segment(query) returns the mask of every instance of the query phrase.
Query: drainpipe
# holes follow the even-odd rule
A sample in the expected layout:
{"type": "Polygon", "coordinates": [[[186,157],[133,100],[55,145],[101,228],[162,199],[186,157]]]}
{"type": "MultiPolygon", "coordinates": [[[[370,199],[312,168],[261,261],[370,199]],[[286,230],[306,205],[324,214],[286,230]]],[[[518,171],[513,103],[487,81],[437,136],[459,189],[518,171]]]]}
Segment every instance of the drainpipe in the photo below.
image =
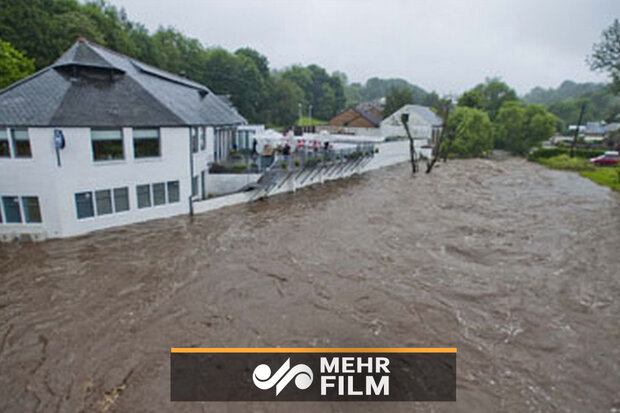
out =
{"type": "Polygon", "coordinates": [[[194,215],[193,202],[193,189],[194,167],[193,157],[192,138],[192,128],[190,125],[189,132],[189,156],[190,174],[190,178],[189,182],[190,182],[189,205],[189,215],[192,216],[194,215]]]}

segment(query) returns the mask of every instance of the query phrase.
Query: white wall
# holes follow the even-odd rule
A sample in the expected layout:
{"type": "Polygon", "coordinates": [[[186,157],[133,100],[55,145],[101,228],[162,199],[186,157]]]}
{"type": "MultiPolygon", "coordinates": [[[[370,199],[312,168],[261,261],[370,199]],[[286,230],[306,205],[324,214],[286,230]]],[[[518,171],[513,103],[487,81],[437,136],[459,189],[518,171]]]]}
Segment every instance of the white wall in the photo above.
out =
{"type": "Polygon", "coordinates": [[[400,109],[381,122],[380,131],[381,129],[381,135],[387,137],[407,137],[406,131],[401,121],[401,115],[405,113],[409,115],[408,127],[413,138],[429,140],[432,138],[432,125],[419,115],[411,108],[405,106],[400,109]]]}
{"type": "Polygon", "coordinates": [[[160,128],[161,157],[156,159],[134,159],[133,151],[132,128],[123,128],[124,160],[93,162],[89,128],[60,128],[65,136],[66,146],[61,151],[61,167],[57,166],[56,155],[53,142],[54,128],[29,128],[29,133],[32,158],[21,159],[9,158],[0,158],[0,195],[38,196],[43,224],[0,224],[0,233],[6,234],[33,233],[41,232],[48,238],[78,235],[95,230],[158,218],[188,213],[191,184],[189,176],[189,128],[160,128]],[[113,188],[128,187],[130,211],[81,219],[77,219],[75,193],[113,188]],[[180,202],[137,209],[136,185],[172,181],[180,182],[180,202]]]}
{"type": "Polygon", "coordinates": [[[239,173],[241,174],[209,174],[207,181],[207,192],[210,194],[220,195],[221,194],[227,194],[241,190],[246,185],[257,182],[261,175],[262,174],[239,173]]]}

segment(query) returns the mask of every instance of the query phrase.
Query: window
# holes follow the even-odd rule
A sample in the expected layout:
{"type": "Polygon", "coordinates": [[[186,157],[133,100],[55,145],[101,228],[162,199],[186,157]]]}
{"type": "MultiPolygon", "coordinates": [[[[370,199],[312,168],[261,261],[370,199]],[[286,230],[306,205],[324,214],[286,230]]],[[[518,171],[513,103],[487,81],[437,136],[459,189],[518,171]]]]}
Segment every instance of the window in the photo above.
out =
{"type": "Polygon", "coordinates": [[[27,129],[12,129],[11,132],[12,132],[13,144],[14,156],[17,158],[28,158],[32,157],[29,137],[27,129]]]}
{"type": "Polygon", "coordinates": [[[19,198],[15,196],[3,196],[2,199],[6,221],[8,223],[21,223],[22,221],[19,203],[19,198]]]}
{"type": "Polygon", "coordinates": [[[206,136],[205,127],[200,127],[200,148],[203,152],[205,150],[206,146],[206,136]]]}
{"type": "Polygon", "coordinates": [[[22,197],[22,206],[24,213],[25,218],[25,222],[30,223],[41,223],[42,221],[39,204],[38,197],[33,197],[30,196],[26,197],[22,197]]]}
{"type": "Polygon", "coordinates": [[[153,184],[153,203],[155,206],[165,204],[166,202],[166,195],[165,190],[166,188],[165,183],[157,183],[153,184]]]}
{"type": "Polygon", "coordinates": [[[194,196],[198,195],[198,189],[199,185],[198,176],[194,176],[192,179],[192,196],[194,196]]]}
{"type": "Polygon", "coordinates": [[[122,188],[116,188],[113,190],[114,196],[114,204],[115,212],[121,212],[129,210],[129,196],[127,186],[122,188]]]}
{"type": "Polygon", "coordinates": [[[112,213],[112,199],[110,190],[99,190],[95,192],[96,209],[97,215],[104,215],[112,213]]]}
{"type": "Polygon", "coordinates": [[[80,219],[92,217],[94,216],[94,210],[92,196],[92,192],[83,192],[81,193],[76,193],[75,198],[77,213],[77,218],[80,219]]]}
{"type": "Polygon", "coordinates": [[[111,129],[109,130],[91,130],[91,135],[93,158],[96,161],[119,160],[124,159],[123,142],[121,129],[111,129]]]}
{"type": "Polygon", "coordinates": [[[179,181],[170,181],[167,183],[168,195],[168,201],[169,203],[173,203],[178,202],[180,198],[179,181]]]}
{"type": "Polygon", "coordinates": [[[190,128],[191,145],[191,149],[192,153],[194,153],[198,152],[198,133],[197,128],[193,127],[190,128]]]}
{"type": "Polygon", "coordinates": [[[0,129],[0,157],[10,157],[10,151],[9,142],[7,134],[6,129],[2,129],[1,131],[0,129]]]}
{"type": "Polygon", "coordinates": [[[160,147],[160,138],[158,129],[134,129],[133,133],[134,158],[142,158],[159,157],[161,156],[160,147]]]}
{"type": "Polygon", "coordinates": [[[140,185],[136,186],[137,190],[138,208],[143,208],[152,206],[151,205],[150,185],[146,184],[148,185],[140,185]]]}

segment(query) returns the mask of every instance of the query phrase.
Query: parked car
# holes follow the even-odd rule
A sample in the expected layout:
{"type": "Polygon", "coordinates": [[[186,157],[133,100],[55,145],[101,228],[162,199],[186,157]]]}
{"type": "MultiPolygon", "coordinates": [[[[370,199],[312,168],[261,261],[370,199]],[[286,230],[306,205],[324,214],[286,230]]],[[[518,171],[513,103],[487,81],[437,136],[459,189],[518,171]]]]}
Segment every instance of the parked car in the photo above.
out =
{"type": "Polygon", "coordinates": [[[590,159],[590,162],[598,166],[617,166],[620,158],[620,153],[617,151],[608,151],[601,155],[590,159]]]}

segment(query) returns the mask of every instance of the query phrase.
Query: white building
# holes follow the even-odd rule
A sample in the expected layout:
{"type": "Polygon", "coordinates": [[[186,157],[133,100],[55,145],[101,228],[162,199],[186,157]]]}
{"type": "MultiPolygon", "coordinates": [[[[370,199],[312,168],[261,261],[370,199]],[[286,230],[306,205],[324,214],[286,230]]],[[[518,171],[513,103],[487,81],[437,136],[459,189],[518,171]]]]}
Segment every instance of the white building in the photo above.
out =
{"type": "Polygon", "coordinates": [[[402,122],[402,114],[408,114],[408,124],[410,132],[415,141],[416,148],[433,144],[434,141],[440,137],[443,122],[439,116],[438,116],[427,107],[418,105],[409,104],[404,106],[383,120],[380,125],[381,135],[387,138],[403,138],[408,136],[402,122]]]}
{"type": "Polygon", "coordinates": [[[203,85],[144,64],[85,40],[80,40],[52,65],[0,91],[0,239],[9,240],[27,233],[35,239],[73,236],[99,229],[192,212],[193,201],[205,198],[209,163],[223,157],[234,139],[237,126],[246,123],[245,119],[203,85]]]}

